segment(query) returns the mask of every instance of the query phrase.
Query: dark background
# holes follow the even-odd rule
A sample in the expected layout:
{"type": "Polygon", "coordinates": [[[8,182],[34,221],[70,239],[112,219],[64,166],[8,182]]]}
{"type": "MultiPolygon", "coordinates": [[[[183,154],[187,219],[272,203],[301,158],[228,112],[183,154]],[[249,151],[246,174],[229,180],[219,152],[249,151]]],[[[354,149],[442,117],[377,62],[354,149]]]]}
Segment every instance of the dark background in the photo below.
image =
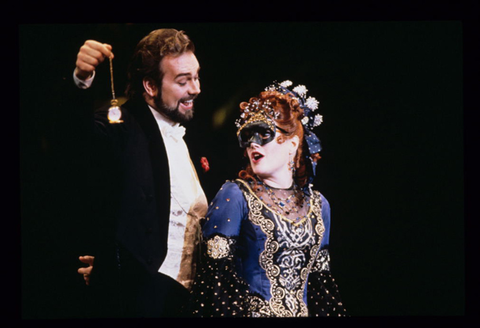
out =
{"type": "MultiPolygon", "coordinates": [[[[81,227],[82,197],[88,193],[82,183],[87,174],[83,166],[87,152],[76,137],[78,113],[70,112],[55,84],[63,77],[71,79],[78,50],[87,38],[111,44],[115,53],[114,70],[117,97],[123,93],[127,63],[137,42],[152,29],[167,27],[185,30],[195,43],[200,64],[202,93],[196,102],[196,115],[186,134],[202,134],[202,145],[214,150],[210,155],[212,190],[207,191],[210,197],[225,180],[234,178],[240,167],[242,157],[235,138],[238,103],[255,95],[274,80],[292,80],[295,85],[303,83],[320,102],[319,112],[324,116],[324,122],[316,131],[323,144],[316,186],[329,200],[332,210],[331,247],[332,271],[351,316],[456,316],[465,314],[464,111],[464,23],[454,20],[367,21],[199,22],[185,23],[171,22],[152,24],[19,24],[20,104],[20,145],[22,318],[33,319],[83,318],[82,298],[85,292],[82,277],[76,273],[85,227],[81,227]]],[[[95,84],[98,103],[110,100],[108,62],[98,69],[95,84]]],[[[195,140],[189,140],[189,149],[196,148],[195,140]]]]}

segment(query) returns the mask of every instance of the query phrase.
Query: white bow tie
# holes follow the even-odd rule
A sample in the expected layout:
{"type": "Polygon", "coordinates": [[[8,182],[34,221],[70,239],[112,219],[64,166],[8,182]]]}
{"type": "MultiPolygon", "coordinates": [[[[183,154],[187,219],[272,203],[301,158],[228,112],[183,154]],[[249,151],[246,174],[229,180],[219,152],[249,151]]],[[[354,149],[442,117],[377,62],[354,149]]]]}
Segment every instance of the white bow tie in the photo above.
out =
{"type": "Polygon", "coordinates": [[[166,137],[170,137],[178,141],[179,140],[185,135],[185,129],[184,127],[179,125],[174,125],[176,126],[166,126],[162,129],[166,137]]]}

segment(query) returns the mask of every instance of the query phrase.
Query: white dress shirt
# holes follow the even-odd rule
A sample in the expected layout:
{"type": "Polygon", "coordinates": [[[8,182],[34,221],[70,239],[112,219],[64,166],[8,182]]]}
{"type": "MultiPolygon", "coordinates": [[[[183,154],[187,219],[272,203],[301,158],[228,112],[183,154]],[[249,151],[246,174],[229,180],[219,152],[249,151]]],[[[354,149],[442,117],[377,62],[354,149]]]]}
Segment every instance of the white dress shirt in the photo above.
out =
{"type": "MultiPolygon", "coordinates": [[[[166,258],[159,269],[160,272],[169,276],[185,284],[184,280],[189,280],[186,284],[190,284],[190,278],[181,278],[182,260],[184,263],[183,269],[189,271],[193,260],[193,247],[192,243],[199,242],[195,239],[198,234],[199,224],[200,217],[206,215],[207,201],[204,192],[199,183],[198,178],[183,137],[185,133],[185,128],[165,117],[150,107],[152,113],[156,120],[162,135],[168,157],[171,187],[171,208],[168,239],[168,249],[166,258]]],[[[190,276],[190,272],[185,272],[185,275],[190,276]]]]}

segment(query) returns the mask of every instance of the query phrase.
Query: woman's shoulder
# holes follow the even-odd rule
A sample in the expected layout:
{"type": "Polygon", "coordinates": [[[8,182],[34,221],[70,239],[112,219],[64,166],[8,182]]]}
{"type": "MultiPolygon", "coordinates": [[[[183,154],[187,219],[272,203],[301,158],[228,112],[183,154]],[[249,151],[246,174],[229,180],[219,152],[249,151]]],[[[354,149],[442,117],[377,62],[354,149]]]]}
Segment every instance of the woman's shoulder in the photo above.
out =
{"type": "Polygon", "coordinates": [[[314,198],[315,199],[321,202],[322,206],[323,207],[330,208],[330,206],[329,202],[325,196],[318,190],[314,189],[312,189],[312,194],[314,198]]]}
{"type": "Polygon", "coordinates": [[[238,182],[236,181],[238,180],[226,180],[223,184],[220,189],[220,191],[229,192],[236,192],[240,191],[238,182]]]}
{"type": "Polygon", "coordinates": [[[237,201],[245,202],[246,195],[254,194],[254,183],[246,180],[240,179],[233,180],[228,180],[222,185],[215,198],[219,199],[228,199],[228,201],[237,201]]]}
{"type": "Polygon", "coordinates": [[[238,199],[236,198],[242,195],[242,193],[238,184],[234,181],[230,180],[226,180],[223,184],[218,191],[215,197],[215,198],[219,198],[219,197],[227,199],[228,199],[229,202],[231,199],[238,199]]]}
{"type": "Polygon", "coordinates": [[[223,227],[228,222],[241,222],[245,216],[247,209],[245,199],[241,191],[236,183],[232,181],[226,181],[221,187],[214,198],[210,203],[206,216],[206,220],[205,227],[210,227],[213,223],[213,226],[223,227]]]}

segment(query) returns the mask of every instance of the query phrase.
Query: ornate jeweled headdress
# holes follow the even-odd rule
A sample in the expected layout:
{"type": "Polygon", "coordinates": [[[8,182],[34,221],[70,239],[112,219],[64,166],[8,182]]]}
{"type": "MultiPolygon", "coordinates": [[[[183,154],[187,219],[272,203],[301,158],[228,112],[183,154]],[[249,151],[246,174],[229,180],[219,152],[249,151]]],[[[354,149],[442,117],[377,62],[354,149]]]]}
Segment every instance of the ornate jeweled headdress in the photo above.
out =
{"type": "Polygon", "coordinates": [[[318,109],[319,103],[314,97],[307,97],[307,88],[303,85],[299,85],[290,90],[287,88],[293,85],[292,81],[286,80],[286,81],[279,83],[275,81],[272,85],[268,86],[264,91],[277,91],[283,94],[291,93],[298,101],[300,106],[303,110],[303,117],[301,121],[304,128],[304,138],[308,148],[308,154],[305,156],[310,159],[312,166],[312,180],[315,175],[316,167],[316,160],[311,156],[320,152],[322,148],[321,147],[320,141],[312,130],[323,122],[323,116],[314,112],[318,109]]]}
{"type": "Polygon", "coordinates": [[[238,119],[235,122],[238,129],[237,132],[237,137],[243,128],[249,124],[255,122],[265,122],[274,132],[276,126],[274,121],[278,116],[279,114],[275,112],[269,101],[267,100],[262,103],[256,98],[252,98],[252,100],[248,103],[238,119]]]}

